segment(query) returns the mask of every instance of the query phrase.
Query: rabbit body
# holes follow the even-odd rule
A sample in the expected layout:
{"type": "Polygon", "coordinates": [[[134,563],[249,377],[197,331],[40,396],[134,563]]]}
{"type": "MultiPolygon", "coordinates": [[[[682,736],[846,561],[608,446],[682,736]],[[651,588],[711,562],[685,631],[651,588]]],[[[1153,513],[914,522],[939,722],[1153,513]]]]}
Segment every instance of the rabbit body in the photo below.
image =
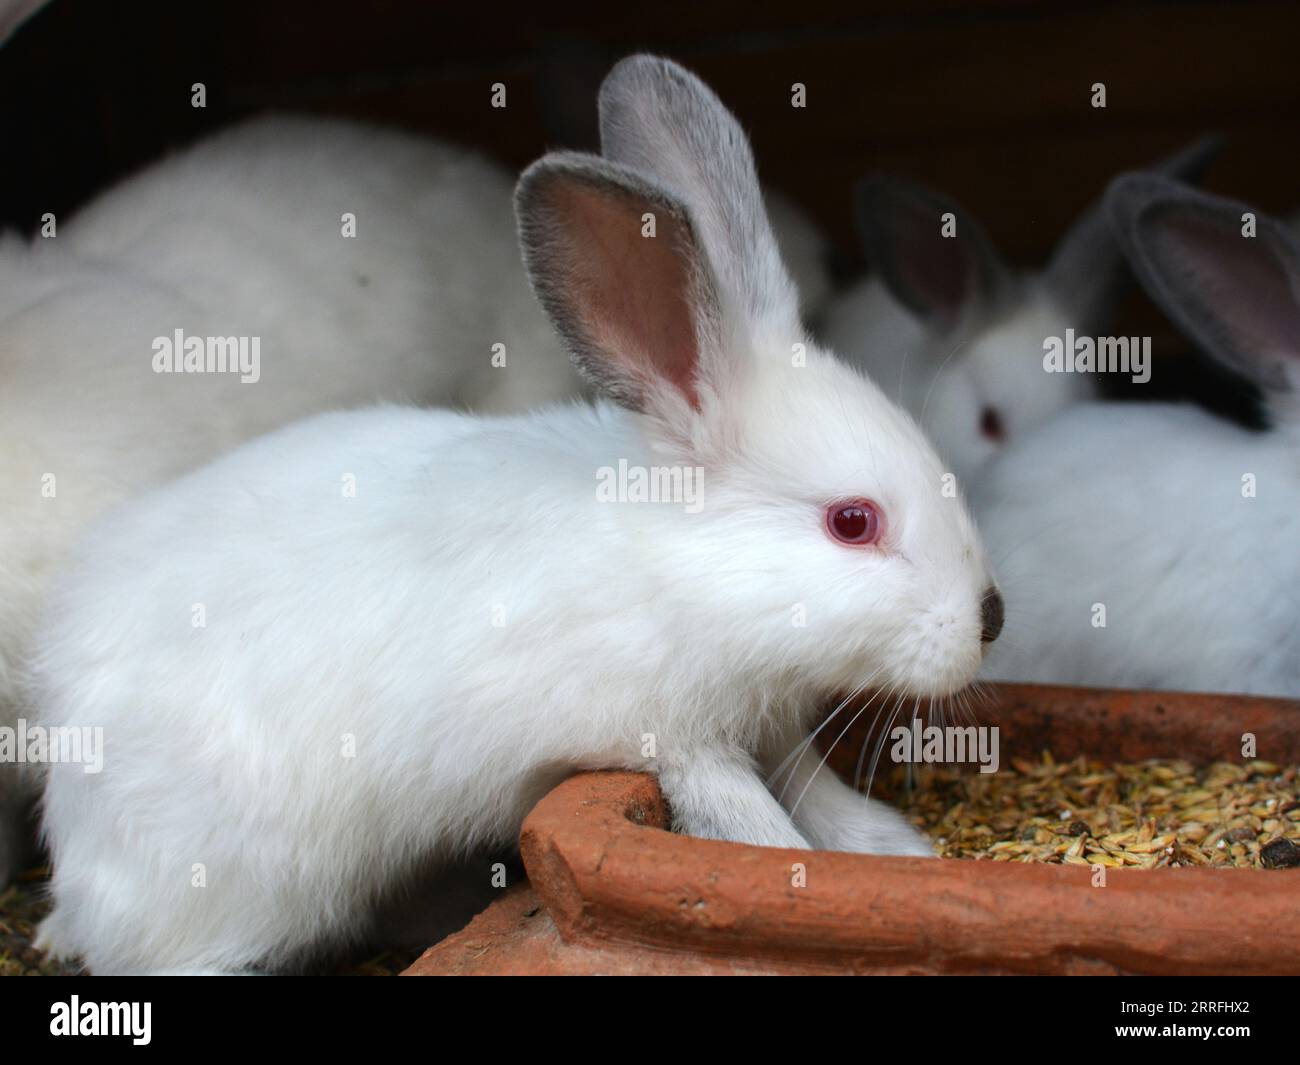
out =
{"type": "Polygon", "coordinates": [[[609,400],[497,418],[395,407],[319,416],[256,441],[118,511],[94,528],[57,591],[39,640],[33,689],[42,725],[103,728],[103,772],[66,762],[49,766],[43,816],[56,872],[42,944],[99,972],[276,970],[364,934],[374,904],[415,868],[514,840],[528,807],[564,775],[581,768],[638,768],[656,772],[680,832],[757,844],[927,856],[931,848],[901,816],[821,772],[817,752],[790,761],[827,695],[876,687],[912,700],[958,692],[979,670],[995,595],[978,537],[959,499],[943,495],[941,465],[914,422],[853,370],[808,342],[765,215],[748,145],[733,118],[701,83],[671,62],[638,56],[615,67],[601,95],[603,157],[556,152],[528,168],[516,194],[525,259],[539,297],[580,365],[609,400]],[[700,471],[702,504],[613,500],[599,492],[603,472],[622,465],[700,471]],[[831,532],[841,499],[880,516],[869,543],[831,532]]]}
{"type": "Polygon", "coordinates": [[[1117,236],[1147,292],[1205,353],[1255,383],[1265,398],[1271,423],[1266,431],[1250,431],[1193,407],[1164,404],[1084,404],[1008,447],[976,480],[971,502],[1011,591],[1006,638],[988,663],[989,674],[1003,679],[1089,685],[1250,693],[1300,697],[1300,321],[1300,244],[1286,226],[1251,208],[1154,175],[1130,174],[1113,182],[1106,200],[1117,236]]]}
{"type": "MultiPolygon", "coordinates": [[[[0,628],[0,726],[12,726],[20,715],[19,691],[31,634],[50,579],[89,520],[112,505],[279,425],[316,412],[380,401],[438,400],[504,411],[572,393],[579,382],[533,295],[518,259],[508,174],[472,154],[402,134],[329,120],[270,117],[227,130],[128,179],[58,226],[54,239],[0,240],[0,628]],[[251,338],[259,345],[260,364],[254,372],[155,372],[156,338],[172,340],[177,329],[186,337],[251,338]],[[492,367],[492,345],[506,344],[506,368],[492,367]],[[343,236],[344,214],[355,216],[356,237],[343,236]]],[[[23,766],[4,764],[0,774],[0,883],[7,881],[18,859],[15,822],[33,784],[23,766]]]]}
{"type": "MultiPolygon", "coordinates": [[[[736,590],[753,573],[777,569],[768,548],[729,548],[679,509],[599,503],[592,471],[624,459],[647,466],[660,460],[622,410],[577,405],[512,420],[395,408],[320,416],[262,439],[149,496],[95,528],[93,556],[70,572],[70,594],[57,597],[38,663],[43,726],[102,726],[107,769],[95,775],[74,764],[51,766],[44,823],[59,872],[43,946],[84,957],[93,972],[183,971],[291,964],[305,949],[358,934],[377,895],[419,862],[513,841],[526,811],[553,785],[574,769],[626,767],[656,771],[688,831],[772,845],[847,847],[860,832],[863,847],[922,855],[928,849],[899,816],[832,783],[832,801],[854,815],[836,823],[809,801],[802,822],[789,822],[769,793],[735,791],[766,746],[788,753],[830,691],[861,681],[867,660],[848,655],[828,674],[811,630],[791,648],[790,608],[809,575],[772,579],[761,595],[736,590]],[[656,758],[641,756],[648,736],[656,740],[656,758]],[[355,497],[343,494],[344,477],[355,478],[355,497]]],[[[711,486],[712,504],[743,514],[755,482],[741,474],[736,484],[711,486]]],[[[891,654],[921,670],[924,644],[903,632],[891,654]]]]}
{"type": "Polygon", "coordinates": [[[1184,404],[1085,403],[1066,412],[1010,449],[974,482],[970,503],[997,563],[1009,602],[1005,634],[988,661],[987,675],[996,679],[1091,686],[1239,692],[1300,697],[1300,550],[1300,433],[1250,432],[1184,404]],[[1243,477],[1255,477],[1259,495],[1243,494],[1243,477]]]}

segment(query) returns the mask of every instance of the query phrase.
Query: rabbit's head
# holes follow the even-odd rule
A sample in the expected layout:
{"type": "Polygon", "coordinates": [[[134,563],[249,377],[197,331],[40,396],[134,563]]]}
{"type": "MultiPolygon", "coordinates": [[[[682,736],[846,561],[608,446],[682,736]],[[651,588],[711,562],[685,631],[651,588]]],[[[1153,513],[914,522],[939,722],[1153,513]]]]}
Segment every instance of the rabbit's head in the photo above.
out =
{"type": "Polygon", "coordinates": [[[746,139],[733,117],[699,80],[672,62],[639,55],[616,65],[600,93],[603,157],[570,153],[549,154],[523,173],[516,199],[525,258],[535,289],[584,374],[605,394],[633,413],[636,436],[664,465],[702,471],[702,507],[647,526],[643,551],[660,607],[671,604],[673,622],[700,632],[700,653],[727,647],[737,657],[715,663],[720,674],[770,671],[832,691],[868,684],[917,695],[944,695],[970,683],[1001,624],[1001,606],[977,532],[939,460],[914,422],[869,381],[810,342],[800,324],[796,294],[775,246],[746,139]]]}
{"type": "MultiPolygon", "coordinates": [[[[1046,372],[1043,362],[1045,340],[1065,337],[1067,329],[1090,337],[1108,328],[1129,275],[1100,203],[1087,210],[1061,239],[1046,269],[1036,275],[1018,276],[1007,267],[979,223],[951,199],[918,185],[891,177],[871,177],[858,185],[856,217],[866,255],[891,293],[922,325],[922,340],[908,373],[912,385],[905,398],[947,462],[962,474],[976,470],[1012,440],[1042,424],[1068,406],[1093,396],[1097,383],[1087,374],[1046,372]]],[[[1154,167],[1156,172],[1198,178],[1218,151],[1218,140],[1206,137],[1154,167]]]]}
{"type": "Polygon", "coordinates": [[[1106,199],[1113,227],[1134,272],[1150,297],[1203,352],[1260,386],[1275,432],[1291,437],[1300,454],[1300,241],[1286,224],[1243,203],[1205,193],[1178,182],[1145,173],[1122,175],[1111,184],[1106,199]]]}

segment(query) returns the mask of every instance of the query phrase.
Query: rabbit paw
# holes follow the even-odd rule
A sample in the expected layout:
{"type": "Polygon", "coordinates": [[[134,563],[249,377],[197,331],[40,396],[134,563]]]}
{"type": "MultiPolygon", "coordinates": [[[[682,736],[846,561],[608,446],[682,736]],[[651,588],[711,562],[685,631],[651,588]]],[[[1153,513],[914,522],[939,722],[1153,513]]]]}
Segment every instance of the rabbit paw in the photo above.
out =
{"type": "Polygon", "coordinates": [[[814,844],[821,849],[877,855],[924,857],[935,857],[933,847],[928,837],[913,826],[897,811],[878,803],[862,803],[859,809],[850,814],[843,813],[833,821],[814,834],[814,844]]]}

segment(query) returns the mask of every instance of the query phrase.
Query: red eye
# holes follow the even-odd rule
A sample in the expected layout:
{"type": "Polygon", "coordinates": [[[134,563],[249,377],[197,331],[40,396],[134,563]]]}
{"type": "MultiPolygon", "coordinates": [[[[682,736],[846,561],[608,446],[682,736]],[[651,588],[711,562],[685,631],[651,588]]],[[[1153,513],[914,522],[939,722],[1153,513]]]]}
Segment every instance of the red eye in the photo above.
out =
{"type": "Polygon", "coordinates": [[[1002,443],[1005,438],[1005,430],[1001,416],[997,409],[992,407],[985,407],[982,411],[980,421],[980,431],[984,437],[996,443],[1002,443]]]}
{"type": "Polygon", "coordinates": [[[879,539],[882,524],[879,512],[874,504],[863,498],[832,503],[826,509],[826,519],[828,531],[837,540],[850,545],[871,545],[879,539]]]}

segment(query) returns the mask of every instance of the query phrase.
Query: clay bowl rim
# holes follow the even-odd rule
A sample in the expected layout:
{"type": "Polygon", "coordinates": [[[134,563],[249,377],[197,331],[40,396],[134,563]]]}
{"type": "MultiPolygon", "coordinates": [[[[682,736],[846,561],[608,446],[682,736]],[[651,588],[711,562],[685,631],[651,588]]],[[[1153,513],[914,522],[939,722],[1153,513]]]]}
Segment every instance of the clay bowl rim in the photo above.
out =
{"type": "MultiPolygon", "coordinates": [[[[1294,919],[1300,894],[1300,870],[1200,869],[1106,870],[1104,887],[1094,886],[1090,867],[890,857],[766,848],[680,836],[667,831],[670,814],[652,775],[608,771],[580,774],[559,785],[536,806],[523,825],[521,847],[530,882],[565,941],[637,944],[654,948],[858,968],[904,967],[922,958],[934,971],[1038,973],[1117,970],[1147,973],[1259,974],[1300,972],[1300,926],[1294,919]]],[[[1300,760],[1300,702],[1259,697],[1000,685],[985,720],[1028,739],[1073,726],[1079,743],[1110,736],[1111,749],[1144,758],[1155,728],[1172,756],[1204,761],[1239,751],[1242,731],[1256,731],[1281,755],[1268,761],[1300,760]]]]}

